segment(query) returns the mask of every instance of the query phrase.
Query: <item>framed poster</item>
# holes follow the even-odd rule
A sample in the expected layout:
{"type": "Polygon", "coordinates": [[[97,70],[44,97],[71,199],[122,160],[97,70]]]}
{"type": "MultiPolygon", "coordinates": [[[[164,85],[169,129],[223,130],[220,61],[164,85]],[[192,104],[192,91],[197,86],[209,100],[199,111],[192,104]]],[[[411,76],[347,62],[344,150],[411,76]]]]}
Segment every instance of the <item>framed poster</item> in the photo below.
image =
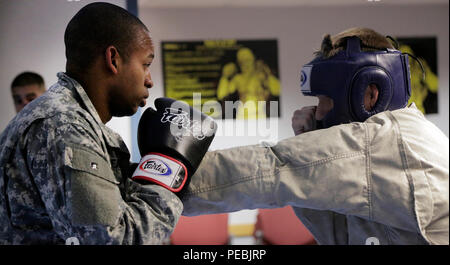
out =
{"type": "Polygon", "coordinates": [[[425,114],[438,113],[438,83],[437,60],[437,54],[436,37],[419,37],[403,38],[397,38],[400,51],[409,53],[417,57],[421,62],[425,71],[425,75],[423,76],[422,68],[417,61],[410,57],[409,60],[411,75],[411,96],[408,103],[414,102],[417,107],[425,114]]]}
{"type": "Polygon", "coordinates": [[[215,118],[224,119],[246,119],[276,117],[280,116],[280,109],[279,102],[281,89],[280,85],[278,65],[278,49],[276,40],[247,40],[224,39],[220,40],[186,41],[162,41],[163,72],[165,96],[186,102],[192,106],[196,107],[195,101],[201,103],[202,111],[215,118]]]}

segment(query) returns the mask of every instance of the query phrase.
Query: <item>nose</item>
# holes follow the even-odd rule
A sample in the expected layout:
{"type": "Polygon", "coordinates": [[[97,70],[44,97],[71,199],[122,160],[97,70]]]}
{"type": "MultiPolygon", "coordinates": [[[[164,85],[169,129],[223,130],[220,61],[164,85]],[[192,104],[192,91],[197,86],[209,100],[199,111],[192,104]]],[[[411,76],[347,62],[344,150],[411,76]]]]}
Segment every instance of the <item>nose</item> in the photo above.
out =
{"type": "Polygon", "coordinates": [[[26,99],[22,99],[21,107],[23,108],[31,102],[31,100],[26,99]]]}
{"type": "Polygon", "coordinates": [[[154,84],[151,78],[151,75],[149,71],[147,75],[146,75],[144,83],[145,87],[149,88],[148,89],[152,88],[154,84]]]}
{"type": "Polygon", "coordinates": [[[319,102],[317,108],[316,107],[315,118],[317,120],[321,120],[333,109],[334,105],[333,99],[330,98],[326,96],[319,95],[318,98],[319,98],[319,102]]]}

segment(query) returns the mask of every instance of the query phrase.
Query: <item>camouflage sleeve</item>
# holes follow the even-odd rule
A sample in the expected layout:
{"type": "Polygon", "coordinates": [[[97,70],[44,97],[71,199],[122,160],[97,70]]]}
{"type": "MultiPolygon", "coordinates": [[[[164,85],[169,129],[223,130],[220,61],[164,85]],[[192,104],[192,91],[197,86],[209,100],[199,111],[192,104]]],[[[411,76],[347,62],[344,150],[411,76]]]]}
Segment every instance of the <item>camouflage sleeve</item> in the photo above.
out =
{"type": "Polygon", "coordinates": [[[55,124],[55,121],[45,120],[33,126],[28,135],[32,136],[32,141],[27,142],[27,162],[48,214],[51,220],[54,231],[63,243],[68,241],[83,244],[158,244],[170,235],[182,211],[182,205],[178,197],[171,192],[157,185],[142,185],[125,178],[121,184],[116,179],[110,164],[105,157],[99,140],[94,133],[81,124],[73,123],[55,124]]]}

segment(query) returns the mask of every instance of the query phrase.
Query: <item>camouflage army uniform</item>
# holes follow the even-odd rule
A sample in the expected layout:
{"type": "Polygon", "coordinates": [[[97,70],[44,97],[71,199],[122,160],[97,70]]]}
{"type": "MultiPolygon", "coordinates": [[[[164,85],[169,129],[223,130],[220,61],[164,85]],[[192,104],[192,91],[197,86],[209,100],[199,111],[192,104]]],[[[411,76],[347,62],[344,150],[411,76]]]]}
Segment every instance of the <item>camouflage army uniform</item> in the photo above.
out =
{"type": "Polygon", "coordinates": [[[0,244],[63,244],[67,242],[85,244],[157,244],[170,235],[182,211],[182,204],[176,195],[157,185],[142,185],[128,179],[133,169],[129,161],[130,155],[122,139],[102,123],[94,107],[82,87],[74,80],[63,73],[58,73],[59,81],[43,95],[26,106],[9,124],[0,137],[0,244]]]}

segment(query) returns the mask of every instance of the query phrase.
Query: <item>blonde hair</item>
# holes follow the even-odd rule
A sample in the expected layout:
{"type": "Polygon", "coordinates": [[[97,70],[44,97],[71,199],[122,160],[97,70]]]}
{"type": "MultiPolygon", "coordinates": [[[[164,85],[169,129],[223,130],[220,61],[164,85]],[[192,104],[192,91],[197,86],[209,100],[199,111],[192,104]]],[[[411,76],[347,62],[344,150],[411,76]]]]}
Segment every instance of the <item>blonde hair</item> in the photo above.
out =
{"type": "Polygon", "coordinates": [[[361,41],[361,47],[362,51],[372,51],[384,49],[389,48],[394,48],[391,42],[386,37],[375,31],[371,29],[367,28],[359,28],[357,27],[348,29],[333,36],[326,34],[323,39],[320,49],[314,53],[316,56],[320,56],[326,58],[332,57],[338,53],[346,48],[346,40],[350,37],[358,37],[361,41]]]}

